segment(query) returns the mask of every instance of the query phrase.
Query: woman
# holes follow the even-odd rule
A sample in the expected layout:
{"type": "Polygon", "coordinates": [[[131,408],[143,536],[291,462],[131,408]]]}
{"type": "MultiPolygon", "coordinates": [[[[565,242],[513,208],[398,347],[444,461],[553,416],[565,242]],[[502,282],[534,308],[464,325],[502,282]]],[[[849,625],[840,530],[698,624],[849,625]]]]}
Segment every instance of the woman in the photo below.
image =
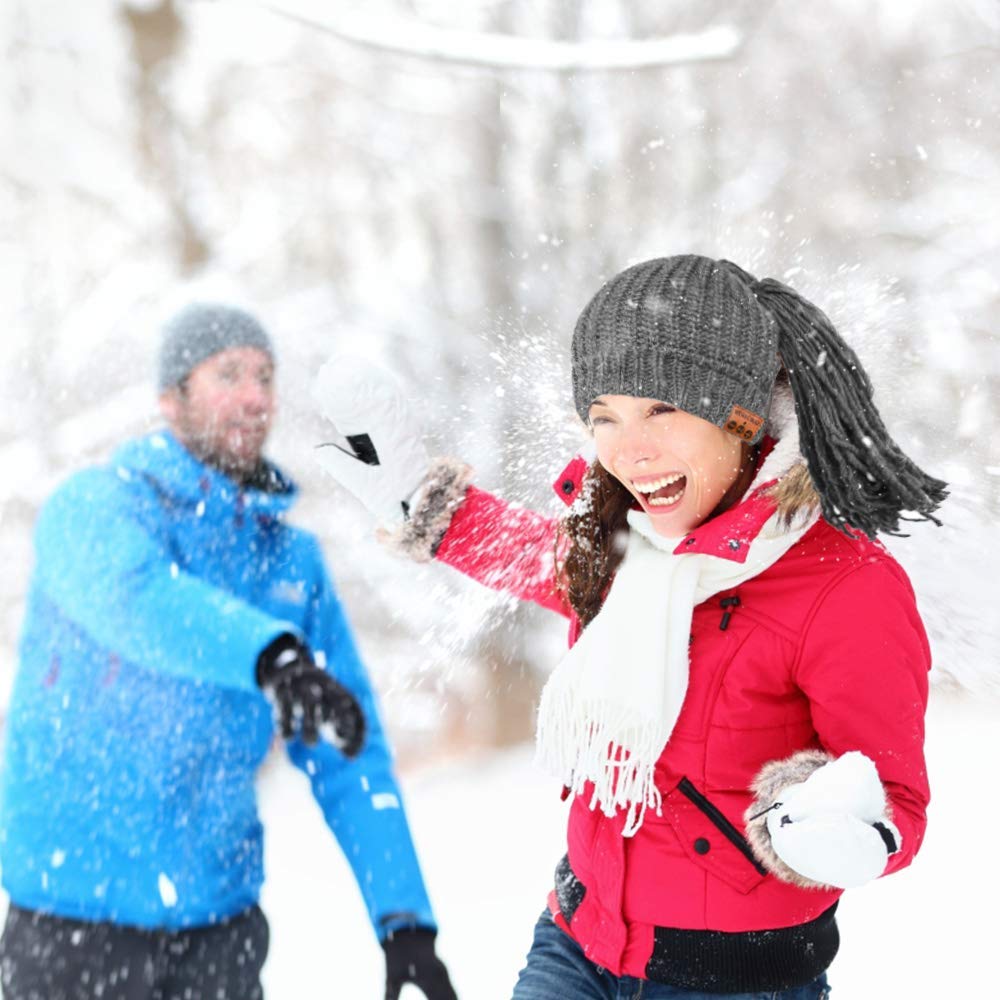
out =
{"type": "Polygon", "coordinates": [[[576,460],[555,485],[572,507],[561,522],[515,508],[469,484],[466,467],[442,459],[421,479],[424,458],[394,395],[377,405],[381,389],[332,364],[318,379],[320,400],[355,452],[366,431],[371,466],[330,448],[332,471],[378,514],[396,545],[416,558],[436,557],[487,584],[538,602],[570,617],[572,649],[545,686],[538,716],[538,757],[563,779],[572,797],[566,850],[514,999],[748,996],[827,997],[826,971],[839,946],[834,913],[841,891],[908,865],[921,843],[929,794],[922,750],[929,650],[909,582],[875,535],[898,530],[905,511],[931,521],[946,491],[902,454],[880,421],[865,371],[822,312],[783,283],[755,278],[729,262],[687,255],[648,261],[621,272],[598,292],[578,320],[571,349],[576,411],[592,432],[597,461],[576,460]]]}

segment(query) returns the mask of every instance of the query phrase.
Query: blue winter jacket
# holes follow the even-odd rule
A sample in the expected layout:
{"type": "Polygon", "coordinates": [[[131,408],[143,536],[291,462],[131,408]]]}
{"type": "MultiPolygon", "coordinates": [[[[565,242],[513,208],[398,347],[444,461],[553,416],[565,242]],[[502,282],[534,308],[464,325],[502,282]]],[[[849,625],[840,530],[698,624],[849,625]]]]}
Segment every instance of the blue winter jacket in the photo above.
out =
{"type": "Polygon", "coordinates": [[[308,775],[316,799],[351,865],[379,937],[404,923],[435,926],[368,679],[314,537],[283,522],[296,495],[295,487],[274,467],[268,489],[245,489],[194,458],[169,432],[160,432],[125,444],[109,464],[73,475],[45,504],[36,527],[36,561],[6,730],[0,806],[0,856],[3,886],[17,905],[67,917],[165,929],[212,924],[257,902],[262,882],[262,834],[253,780],[275,734],[271,707],[254,683],[257,656],[279,633],[294,632],[306,640],[318,658],[360,700],[369,723],[365,748],[352,762],[328,744],[287,743],[290,758],[308,775]]]}

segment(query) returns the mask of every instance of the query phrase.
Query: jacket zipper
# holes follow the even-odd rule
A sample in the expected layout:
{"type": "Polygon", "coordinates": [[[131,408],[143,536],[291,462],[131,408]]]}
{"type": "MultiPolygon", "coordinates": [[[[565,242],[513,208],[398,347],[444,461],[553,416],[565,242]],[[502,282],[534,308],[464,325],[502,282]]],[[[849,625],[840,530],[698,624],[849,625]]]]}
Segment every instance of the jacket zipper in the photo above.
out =
{"type": "Polygon", "coordinates": [[[769,871],[757,861],[747,840],[714,804],[695,788],[693,784],[688,778],[684,777],[679,784],[679,789],[695,806],[701,810],[720,831],[746,858],[761,875],[767,875],[769,871]]]}

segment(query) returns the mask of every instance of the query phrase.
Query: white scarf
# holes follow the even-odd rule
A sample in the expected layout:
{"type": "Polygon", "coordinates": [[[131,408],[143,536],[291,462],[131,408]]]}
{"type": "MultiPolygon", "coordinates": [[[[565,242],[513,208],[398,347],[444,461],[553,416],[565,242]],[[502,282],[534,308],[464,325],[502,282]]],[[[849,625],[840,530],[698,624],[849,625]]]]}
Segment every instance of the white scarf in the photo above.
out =
{"type": "MultiPolygon", "coordinates": [[[[679,541],[657,535],[647,514],[632,510],[628,515],[630,530],[626,552],[602,608],[552,674],[542,694],[537,727],[536,760],[578,795],[588,780],[595,786],[589,808],[599,807],[609,818],[619,809],[628,810],[622,835],[631,837],[641,826],[647,806],[659,812],[661,795],[654,782],[654,767],[674,728],[687,691],[689,638],[694,607],[717,593],[732,588],[766,570],[791,548],[817,520],[818,512],[784,530],[774,513],[748,547],[745,563],[706,554],[672,553],[679,541]]],[[[775,464],[768,459],[753,484],[762,483],[775,464]]],[[[784,440],[779,461],[791,450],[797,453],[797,440],[784,440]]]]}

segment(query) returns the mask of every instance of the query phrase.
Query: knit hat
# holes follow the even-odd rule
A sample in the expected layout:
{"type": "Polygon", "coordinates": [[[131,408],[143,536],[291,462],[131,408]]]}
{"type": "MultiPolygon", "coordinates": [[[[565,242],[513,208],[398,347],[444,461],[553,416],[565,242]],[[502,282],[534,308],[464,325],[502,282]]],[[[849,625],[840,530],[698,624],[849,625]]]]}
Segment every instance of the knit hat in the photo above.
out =
{"type": "Polygon", "coordinates": [[[939,524],[932,514],[947,495],[944,483],[923,473],[892,441],[874,404],[872,385],[860,362],[823,312],[788,286],[770,278],[759,281],[731,262],[689,254],[647,261],[625,270],[606,283],[586,306],[575,327],[571,351],[574,400],[579,416],[586,422],[591,402],[603,393],[655,398],[714,423],[748,442],[756,443],[763,435],[776,376],[783,365],[789,377],[798,420],[801,449],[826,520],[849,535],[854,528],[873,538],[880,531],[896,534],[906,511],[939,524]]]}
{"type": "Polygon", "coordinates": [[[584,421],[594,398],[604,393],[656,398],[731,430],[752,444],[761,438],[772,388],[779,368],[776,322],[732,272],[709,258],[687,255],[648,261],[627,269],[605,285],[586,307],[576,326],[572,347],[573,380],[576,409],[584,421]]]}
{"type": "Polygon", "coordinates": [[[216,354],[234,347],[254,347],[274,357],[273,345],[267,333],[255,317],[235,307],[214,303],[191,303],[178,312],[163,326],[158,364],[158,389],[162,392],[182,382],[197,365],[216,354]]]}

